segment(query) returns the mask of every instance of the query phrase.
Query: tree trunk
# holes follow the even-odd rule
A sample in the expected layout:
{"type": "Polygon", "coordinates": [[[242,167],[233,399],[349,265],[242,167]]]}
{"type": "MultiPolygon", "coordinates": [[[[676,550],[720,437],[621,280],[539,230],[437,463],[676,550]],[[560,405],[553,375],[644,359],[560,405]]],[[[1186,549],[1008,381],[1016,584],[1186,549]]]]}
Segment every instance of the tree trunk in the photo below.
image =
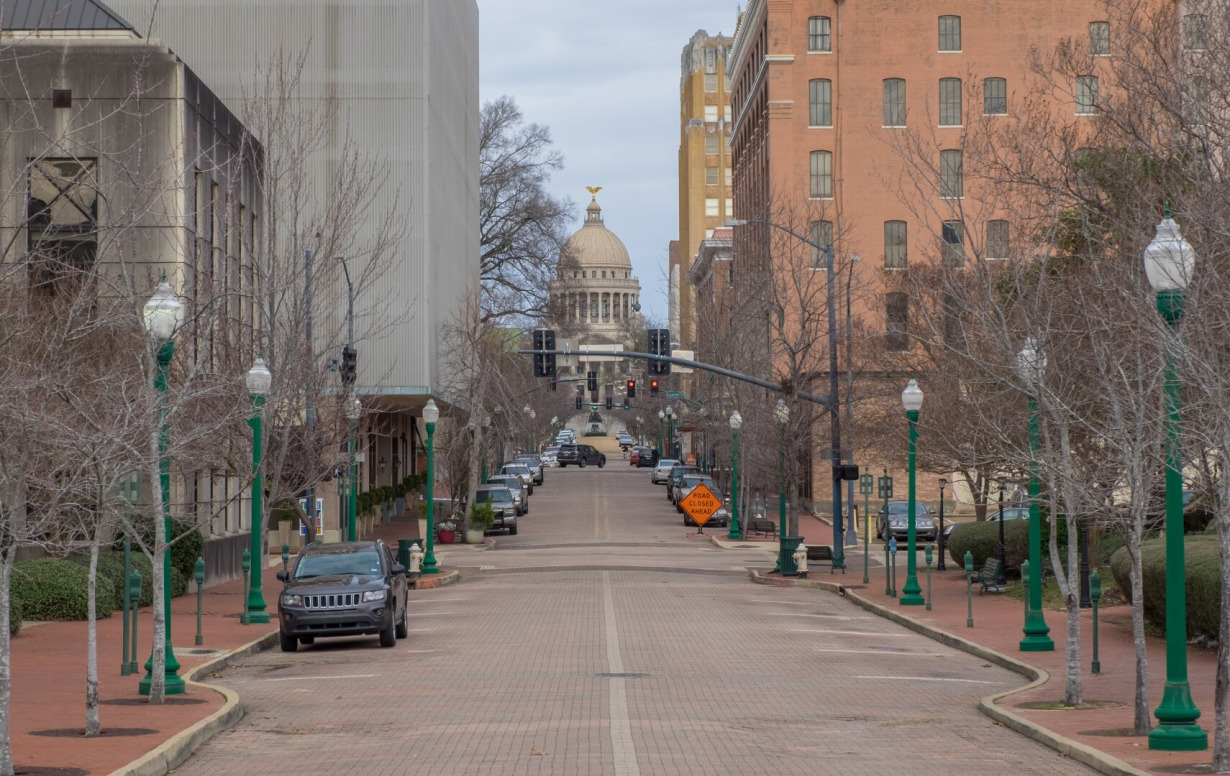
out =
{"type": "Polygon", "coordinates": [[[99,537],[102,527],[96,526],[90,550],[90,559],[87,582],[88,600],[88,637],[87,656],[85,733],[87,737],[100,735],[98,660],[97,662],[97,572],[99,552],[99,537]]]}
{"type": "Polygon", "coordinates": [[[11,576],[15,553],[15,545],[11,545],[0,553],[0,776],[13,776],[15,772],[11,744],[9,714],[11,698],[11,650],[10,619],[12,615],[11,606],[11,576]]]}
{"type": "MultiPolygon", "coordinates": [[[[1230,724],[1227,705],[1230,692],[1230,595],[1223,593],[1221,598],[1217,672],[1215,687],[1215,712],[1212,769],[1220,774],[1230,772],[1230,724]]],[[[1230,522],[1222,511],[1224,507],[1218,506],[1216,515],[1221,561],[1222,591],[1230,590],[1230,522]]],[[[1225,504],[1224,497],[1219,503],[1225,504]]]]}
{"type": "Polygon", "coordinates": [[[1135,653],[1135,684],[1133,726],[1133,733],[1140,736],[1147,735],[1151,727],[1151,717],[1148,699],[1148,663],[1143,600],[1143,574],[1140,554],[1141,526],[1138,522],[1132,526],[1127,547],[1131,563],[1130,576],[1130,593],[1132,601],[1132,631],[1135,653]]]}

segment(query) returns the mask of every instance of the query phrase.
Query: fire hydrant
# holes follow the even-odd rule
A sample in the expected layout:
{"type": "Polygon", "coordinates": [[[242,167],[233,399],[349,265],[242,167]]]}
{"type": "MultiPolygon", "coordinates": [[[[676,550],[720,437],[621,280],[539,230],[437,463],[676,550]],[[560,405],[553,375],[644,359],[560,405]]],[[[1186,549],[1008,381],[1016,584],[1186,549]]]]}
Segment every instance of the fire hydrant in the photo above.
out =
{"type": "Polygon", "coordinates": [[[807,548],[805,544],[800,543],[792,555],[798,571],[799,578],[807,578],[807,548]]]}
{"type": "Polygon", "coordinates": [[[408,570],[408,574],[411,579],[417,579],[421,574],[421,564],[423,553],[418,543],[414,543],[410,549],[410,566],[408,570]]]}

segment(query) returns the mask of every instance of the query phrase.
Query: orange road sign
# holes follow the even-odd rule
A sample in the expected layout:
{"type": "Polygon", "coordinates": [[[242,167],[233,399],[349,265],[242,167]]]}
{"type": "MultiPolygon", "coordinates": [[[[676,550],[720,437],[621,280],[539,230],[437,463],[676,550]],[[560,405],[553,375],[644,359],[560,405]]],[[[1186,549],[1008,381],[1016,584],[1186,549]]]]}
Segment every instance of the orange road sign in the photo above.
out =
{"type": "Polygon", "coordinates": [[[722,507],[723,503],[720,498],[711,491],[704,483],[700,483],[686,496],[680,502],[680,506],[694,522],[702,526],[722,507]]]}

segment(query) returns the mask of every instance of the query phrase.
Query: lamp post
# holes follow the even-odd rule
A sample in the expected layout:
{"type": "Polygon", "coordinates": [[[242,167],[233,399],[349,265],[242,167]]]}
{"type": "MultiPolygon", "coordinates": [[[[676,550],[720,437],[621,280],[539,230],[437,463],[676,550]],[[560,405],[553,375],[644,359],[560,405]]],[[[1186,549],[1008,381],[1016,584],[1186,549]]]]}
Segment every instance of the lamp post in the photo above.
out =
{"type": "Polygon", "coordinates": [[[425,492],[427,522],[426,553],[423,564],[422,570],[424,574],[435,574],[440,571],[434,554],[434,464],[433,438],[439,415],[439,410],[433,399],[429,399],[422,412],[422,416],[425,423],[427,438],[426,444],[427,452],[427,464],[425,492]]]}
{"type": "Polygon", "coordinates": [[[358,467],[355,457],[356,435],[362,412],[362,404],[356,396],[346,405],[346,416],[349,422],[348,449],[349,464],[348,469],[347,527],[348,531],[348,541],[354,542],[358,541],[357,528],[357,507],[358,467]]]}
{"type": "Polygon", "coordinates": [[[668,405],[665,410],[667,425],[666,443],[670,454],[669,457],[679,461],[680,456],[676,455],[675,442],[675,431],[674,424],[675,414],[673,408],[668,405]]]}
{"type": "Polygon", "coordinates": [[[735,409],[730,416],[729,423],[733,435],[732,448],[732,478],[730,490],[731,496],[730,524],[727,538],[733,540],[741,540],[738,509],[738,465],[739,433],[743,420],[739,412],[735,409]]]}
{"type": "Polygon", "coordinates": [[[261,575],[267,555],[264,548],[265,526],[263,518],[263,482],[260,469],[262,453],[262,412],[272,381],[272,375],[263,359],[258,357],[246,375],[246,385],[253,404],[253,414],[250,422],[253,432],[252,458],[253,462],[253,478],[250,515],[251,519],[251,536],[250,549],[254,571],[247,598],[246,611],[248,623],[263,624],[271,621],[263,597],[261,575]]]}
{"type": "Polygon", "coordinates": [[[529,444],[528,453],[535,453],[537,446],[537,436],[535,428],[536,426],[536,411],[531,409],[529,416],[530,416],[529,430],[528,438],[529,444]]]}
{"type": "Polygon", "coordinates": [[[778,569],[783,576],[796,574],[793,554],[798,542],[798,537],[787,536],[786,481],[785,456],[785,434],[790,415],[789,407],[779,398],[773,411],[774,418],[779,424],[780,429],[779,440],[779,546],[778,569]]]}
{"type": "MultiPolygon", "coordinates": [[[[169,425],[167,421],[168,370],[174,354],[174,334],[183,321],[184,309],[165,278],[144,306],[143,313],[144,326],[156,351],[157,370],[154,383],[159,396],[161,429],[158,442],[161,501],[165,541],[169,543],[173,539],[170,509],[170,460],[166,453],[169,442],[169,425]]],[[[162,570],[164,602],[164,678],[164,695],[176,695],[185,693],[185,683],[178,673],[180,666],[172,649],[171,598],[171,555],[169,544],[164,548],[162,570]]],[[[145,665],[146,674],[139,683],[139,694],[150,695],[153,679],[153,650],[158,648],[156,642],[151,648],[151,656],[145,665]]]]}
{"type": "Polygon", "coordinates": [[[1167,208],[1166,217],[1157,225],[1155,236],[1143,253],[1147,277],[1156,294],[1156,307],[1168,327],[1165,352],[1166,466],[1165,482],[1166,604],[1166,679],[1162,701],[1154,712],[1159,724],[1149,734],[1149,748],[1170,751],[1196,751],[1208,748],[1207,733],[1195,723],[1201,713],[1192,700],[1187,673],[1185,568],[1184,527],[1182,509],[1182,462],[1178,331],[1184,309],[1186,288],[1195,263],[1194,250],[1182,237],[1177,223],[1171,219],[1167,208]]]}
{"type": "Polygon", "coordinates": [[[658,442],[659,456],[665,458],[669,458],[669,452],[664,449],[663,442],[663,425],[665,417],[665,411],[660,410],[658,414],[659,419],[658,442]]]}
{"type": "Polygon", "coordinates": [[[911,379],[902,393],[902,402],[909,424],[909,441],[908,464],[909,464],[907,534],[908,545],[907,552],[907,577],[899,601],[901,605],[921,605],[925,603],[917,577],[916,540],[916,482],[915,471],[917,424],[923,400],[923,393],[915,380],[911,379]]]}
{"type": "Polygon", "coordinates": [[[1054,643],[1049,634],[1042,610],[1042,572],[1041,521],[1039,500],[1040,488],[1040,471],[1038,457],[1039,435],[1039,416],[1038,393],[1046,363],[1045,355],[1039,348],[1035,338],[1028,337],[1018,355],[1017,365],[1019,374],[1029,388],[1029,424],[1030,474],[1028,486],[1029,503],[1029,568],[1033,570],[1028,583],[1026,619],[1023,629],[1024,635],[1019,645],[1020,651],[1054,651],[1054,643]]]}
{"type": "Polygon", "coordinates": [[[937,542],[939,554],[936,566],[937,571],[946,571],[945,558],[946,542],[944,514],[945,514],[944,495],[945,488],[949,482],[946,478],[942,477],[938,480],[940,492],[939,519],[939,533],[937,542]]]}

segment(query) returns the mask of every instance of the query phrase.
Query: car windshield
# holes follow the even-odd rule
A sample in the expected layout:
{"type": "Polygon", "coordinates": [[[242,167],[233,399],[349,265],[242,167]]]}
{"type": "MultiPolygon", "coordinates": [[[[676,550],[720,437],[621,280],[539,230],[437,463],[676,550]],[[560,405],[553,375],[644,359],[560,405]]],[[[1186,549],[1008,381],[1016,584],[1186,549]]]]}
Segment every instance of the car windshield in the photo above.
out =
{"type": "Polygon", "coordinates": [[[512,474],[527,474],[529,471],[527,467],[520,465],[506,465],[503,469],[504,472],[512,474]]]}
{"type": "Polygon", "coordinates": [[[297,563],[294,575],[294,579],[306,579],[324,576],[343,575],[380,575],[382,572],[380,555],[375,546],[359,549],[349,549],[326,552],[315,552],[302,556],[297,563]]]}
{"type": "Polygon", "coordinates": [[[703,482],[712,490],[713,488],[713,480],[707,476],[698,476],[684,475],[682,483],[684,487],[693,487],[703,482]]]}
{"type": "Polygon", "coordinates": [[[538,458],[530,458],[519,458],[518,462],[525,464],[527,466],[531,466],[536,465],[540,462],[538,458]]]}
{"type": "MultiPolygon", "coordinates": [[[[889,507],[889,515],[906,515],[908,512],[908,502],[890,502],[889,507]]],[[[915,502],[915,516],[928,515],[929,513],[925,505],[920,502],[915,502]]]]}
{"type": "Polygon", "coordinates": [[[489,489],[481,489],[476,492],[475,503],[485,503],[489,502],[496,503],[512,503],[513,499],[512,491],[507,488],[493,488],[489,489]]]}
{"type": "Polygon", "coordinates": [[[664,468],[669,469],[675,466],[679,461],[672,459],[660,459],[658,464],[659,468],[664,468]]]}

